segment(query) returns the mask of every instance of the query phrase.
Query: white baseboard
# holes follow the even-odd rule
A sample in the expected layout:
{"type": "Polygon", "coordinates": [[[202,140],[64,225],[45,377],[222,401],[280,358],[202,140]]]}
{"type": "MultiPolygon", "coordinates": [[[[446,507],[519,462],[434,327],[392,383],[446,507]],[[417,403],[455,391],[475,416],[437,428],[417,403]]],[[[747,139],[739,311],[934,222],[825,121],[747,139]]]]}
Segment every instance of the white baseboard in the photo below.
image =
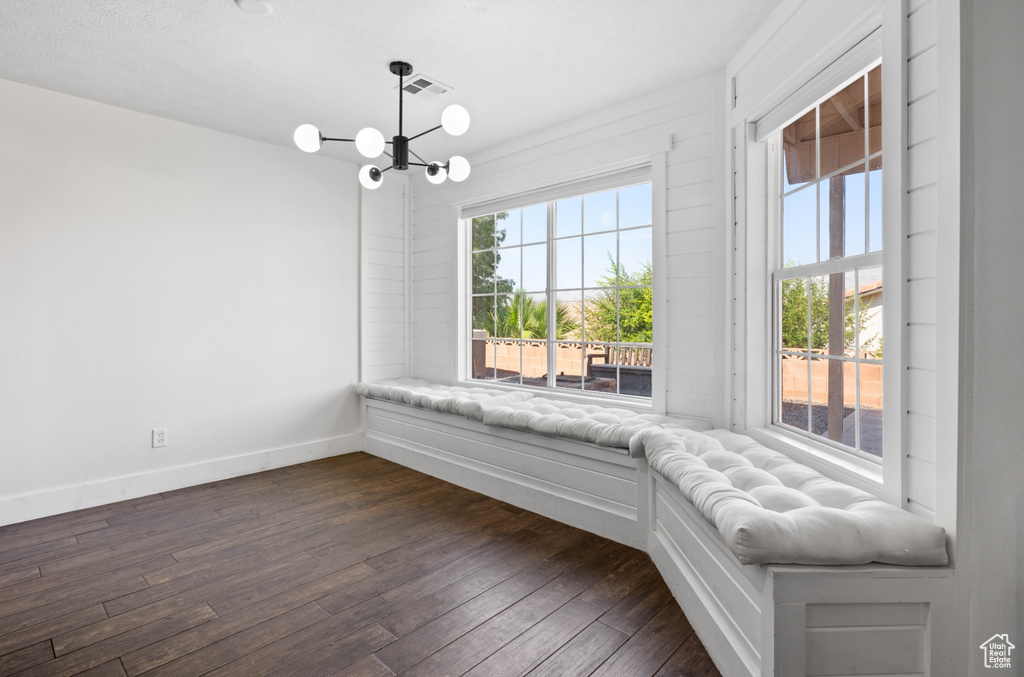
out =
{"type": "Polygon", "coordinates": [[[0,497],[0,526],[126,500],[300,463],[358,451],[362,448],[362,432],[350,434],[289,447],[254,452],[178,466],[161,468],[137,474],[98,480],[87,484],[54,488],[32,493],[0,497]]]}

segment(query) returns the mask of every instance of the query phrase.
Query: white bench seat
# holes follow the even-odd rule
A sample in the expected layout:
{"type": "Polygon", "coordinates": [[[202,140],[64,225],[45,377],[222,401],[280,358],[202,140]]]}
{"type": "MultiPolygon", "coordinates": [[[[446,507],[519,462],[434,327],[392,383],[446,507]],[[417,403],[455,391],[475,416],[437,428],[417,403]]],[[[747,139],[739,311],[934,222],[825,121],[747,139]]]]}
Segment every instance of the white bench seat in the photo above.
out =
{"type": "Polygon", "coordinates": [[[416,379],[395,379],[386,381],[358,384],[357,391],[360,395],[450,414],[460,415],[472,420],[482,420],[485,407],[524,401],[532,397],[531,393],[501,391],[484,388],[444,385],[416,379]]]}
{"type": "Polygon", "coordinates": [[[679,488],[684,497],[721,533],[723,539],[742,564],[856,565],[873,562],[915,566],[945,566],[948,562],[945,530],[858,489],[830,479],[776,451],[771,451],[751,438],[723,430],[700,433],[677,430],[645,429],[639,433],[633,445],[643,447],[651,469],[679,488]]]}
{"type": "Polygon", "coordinates": [[[482,420],[485,424],[499,426],[613,448],[629,449],[631,439],[640,431],[646,429],[671,429],[692,431],[709,429],[708,423],[699,420],[651,414],[643,414],[630,410],[595,404],[582,404],[539,397],[535,397],[524,401],[490,406],[484,411],[482,420]]]}
{"type": "Polygon", "coordinates": [[[653,427],[661,429],[706,430],[710,427],[706,422],[695,419],[640,413],[628,409],[596,404],[582,404],[539,397],[527,392],[447,385],[414,379],[397,379],[372,383],[360,383],[357,389],[360,395],[440,412],[459,415],[491,425],[540,434],[545,436],[595,444],[604,447],[627,450],[634,435],[642,429],[653,427]]]}

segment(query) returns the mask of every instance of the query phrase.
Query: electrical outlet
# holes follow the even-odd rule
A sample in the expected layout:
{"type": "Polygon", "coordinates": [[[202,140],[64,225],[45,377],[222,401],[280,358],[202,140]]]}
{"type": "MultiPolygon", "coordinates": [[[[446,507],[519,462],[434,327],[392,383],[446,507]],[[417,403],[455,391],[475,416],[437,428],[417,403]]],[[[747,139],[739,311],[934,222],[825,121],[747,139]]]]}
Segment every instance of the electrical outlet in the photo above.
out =
{"type": "Polygon", "coordinates": [[[152,448],[167,447],[167,428],[156,428],[152,430],[152,448]]]}

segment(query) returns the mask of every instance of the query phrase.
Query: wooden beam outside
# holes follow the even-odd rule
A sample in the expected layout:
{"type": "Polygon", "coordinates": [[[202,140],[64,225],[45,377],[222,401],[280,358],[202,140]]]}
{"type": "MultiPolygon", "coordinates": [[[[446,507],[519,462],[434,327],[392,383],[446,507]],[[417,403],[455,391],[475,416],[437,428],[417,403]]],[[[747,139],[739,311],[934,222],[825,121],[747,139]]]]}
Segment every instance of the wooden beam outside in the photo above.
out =
{"type": "Polygon", "coordinates": [[[847,88],[830,97],[838,112],[850,127],[854,131],[862,129],[861,119],[863,115],[863,101],[859,107],[857,102],[853,100],[851,95],[847,88]]]}
{"type": "MultiPolygon", "coordinates": [[[[829,276],[829,328],[828,355],[843,356],[845,347],[845,306],[844,273],[834,273],[829,276]]],[[[844,255],[845,245],[845,176],[836,176],[829,179],[829,254],[831,258],[844,255]]],[[[829,360],[828,379],[828,421],[827,436],[830,440],[842,442],[843,433],[844,391],[844,363],[839,360],[829,360]]]]}
{"type": "MultiPolygon", "coordinates": [[[[864,157],[864,132],[859,130],[822,138],[820,160],[822,173],[827,174],[839,168],[855,162],[864,157]]],[[[807,182],[816,178],[813,160],[815,156],[814,139],[806,141],[799,141],[794,144],[784,142],[786,178],[791,185],[807,182]]],[[[868,130],[870,148],[881,147],[881,126],[871,126],[868,130]]],[[[864,172],[863,164],[847,170],[844,175],[864,172]]]]}

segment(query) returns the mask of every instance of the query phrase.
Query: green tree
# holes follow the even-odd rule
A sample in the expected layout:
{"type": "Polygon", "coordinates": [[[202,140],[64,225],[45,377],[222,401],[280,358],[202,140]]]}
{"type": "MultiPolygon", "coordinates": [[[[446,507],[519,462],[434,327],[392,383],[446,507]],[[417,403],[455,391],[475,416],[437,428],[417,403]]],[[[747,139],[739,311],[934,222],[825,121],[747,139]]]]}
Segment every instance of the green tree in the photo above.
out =
{"type": "MultiPolygon", "coordinates": [[[[497,315],[493,321],[496,328],[496,336],[506,338],[518,338],[522,328],[522,338],[529,340],[543,340],[548,338],[547,301],[525,293],[520,290],[507,299],[505,305],[497,307],[497,315]]],[[[579,328],[578,322],[573,318],[570,306],[563,302],[556,301],[555,309],[556,321],[556,335],[552,338],[563,339],[579,328]]],[[[492,322],[489,317],[486,322],[492,322]]],[[[492,315],[496,311],[490,310],[492,315]]]]}
{"type": "MultiPolygon", "coordinates": [[[[474,218],[472,224],[473,249],[472,262],[473,269],[472,278],[472,293],[497,293],[496,303],[499,310],[499,316],[508,308],[509,296],[514,290],[514,281],[499,277],[497,273],[502,254],[496,249],[504,242],[506,235],[504,230],[496,231],[496,219],[505,218],[506,212],[497,213],[474,218]]],[[[493,327],[494,310],[491,304],[481,304],[474,310],[473,327],[493,327]]]]}
{"type": "Polygon", "coordinates": [[[598,282],[604,288],[595,296],[585,302],[585,340],[603,342],[651,343],[653,339],[653,268],[650,262],[643,263],[639,271],[630,274],[623,266],[617,265],[609,252],[609,265],[606,276],[598,282]],[[616,306],[616,285],[620,285],[618,292],[618,314],[616,306]]]}
{"type": "MultiPolygon", "coordinates": [[[[805,350],[809,341],[811,350],[823,350],[828,346],[829,336],[829,282],[827,276],[807,278],[797,278],[783,281],[782,290],[782,347],[797,350],[805,350]]],[[[844,301],[844,349],[852,349],[855,338],[855,319],[853,297],[849,296],[844,301]]],[[[870,303],[860,305],[860,325],[865,326],[870,303]]],[[[862,344],[866,346],[872,342],[862,340],[862,344]]]]}

